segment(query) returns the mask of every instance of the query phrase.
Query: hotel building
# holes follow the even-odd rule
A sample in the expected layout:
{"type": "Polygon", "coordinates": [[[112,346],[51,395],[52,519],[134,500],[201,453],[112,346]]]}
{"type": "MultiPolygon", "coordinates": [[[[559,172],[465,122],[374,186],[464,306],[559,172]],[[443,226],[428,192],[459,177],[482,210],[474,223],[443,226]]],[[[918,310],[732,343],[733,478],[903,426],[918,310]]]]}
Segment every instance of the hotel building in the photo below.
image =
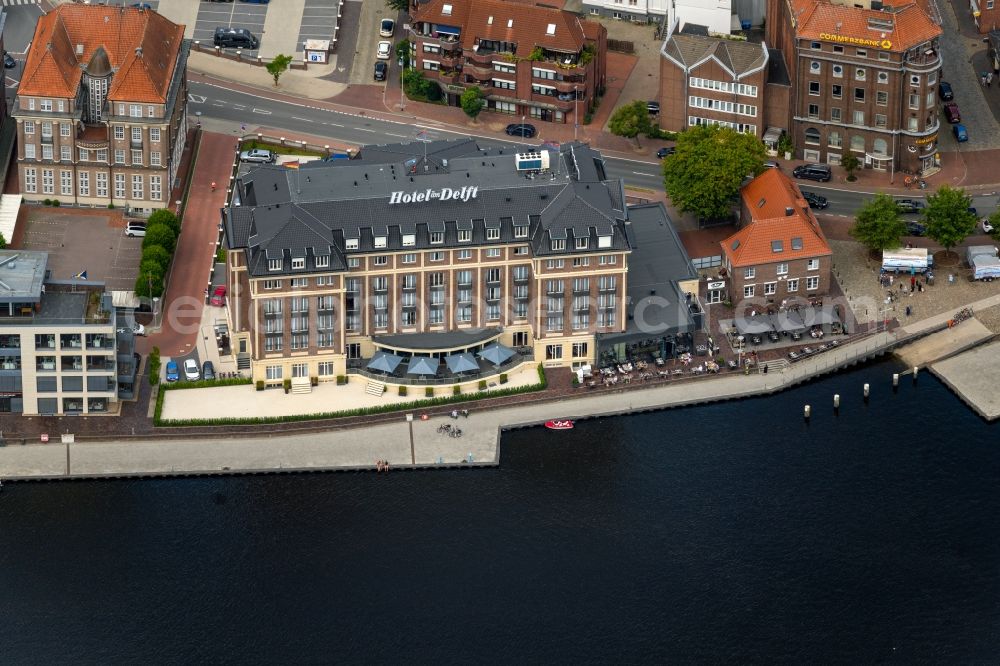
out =
{"type": "MultiPolygon", "coordinates": [[[[438,382],[450,380],[442,361],[451,354],[476,353],[498,342],[517,353],[509,362],[542,362],[549,366],[581,366],[595,363],[602,354],[622,354],[626,345],[655,338],[665,344],[701,325],[695,273],[661,204],[627,206],[622,181],[606,176],[602,155],[581,144],[521,149],[483,148],[471,140],[364,147],[356,159],[312,163],[296,170],[264,164],[237,177],[231,206],[223,211],[229,287],[228,318],[238,365],[251,367],[253,378],[272,385],[313,377],[323,380],[361,370],[380,352],[405,359],[428,356],[438,382]]],[[[474,369],[487,375],[501,369],[484,366],[474,369]]]]}
{"type": "Polygon", "coordinates": [[[186,47],[183,42],[184,26],[170,22],[155,11],[133,7],[63,3],[38,19],[11,114],[17,122],[17,165],[20,191],[26,201],[56,200],[63,204],[120,207],[140,216],[169,205],[171,187],[177,173],[186,138],[186,47]]]}

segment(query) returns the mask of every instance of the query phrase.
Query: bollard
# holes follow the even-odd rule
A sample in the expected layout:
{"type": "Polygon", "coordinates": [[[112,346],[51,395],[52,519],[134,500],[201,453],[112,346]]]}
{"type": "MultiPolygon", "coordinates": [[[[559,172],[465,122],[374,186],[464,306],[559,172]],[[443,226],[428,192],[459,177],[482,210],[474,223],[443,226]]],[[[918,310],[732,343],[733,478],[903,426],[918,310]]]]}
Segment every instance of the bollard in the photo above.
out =
{"type": "Polygon", "coordinates": [[[892,377],[892,383],[894,388],[897,388],[899,383],[899,375],[898,373],[894,373],[892,377]]]}
{"type": "Polygon", "coordinates": [[[863,396],[866,403],[868,401],[870,393],[870,385],[866,382],[863,386],[863,396]]]}
{"type": "Polygon", "coordinates": [[[917,382],[918,374],[918,367],[914,365],[913,370],[913,382],[915,383],[917,382]]]}
{"type": "Polygon", "coordinates": [[[811,408],[809,405],[805,405],[804,408],[804,418],[808,423],[811,413],[811,408]]]}

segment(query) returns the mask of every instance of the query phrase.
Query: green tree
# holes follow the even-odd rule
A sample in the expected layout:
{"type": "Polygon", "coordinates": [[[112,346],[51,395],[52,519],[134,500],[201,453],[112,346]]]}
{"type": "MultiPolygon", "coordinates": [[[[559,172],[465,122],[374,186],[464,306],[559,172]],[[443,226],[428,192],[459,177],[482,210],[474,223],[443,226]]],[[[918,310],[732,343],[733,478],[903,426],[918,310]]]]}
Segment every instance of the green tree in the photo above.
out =
{"type": "Polygon", "coordinates": [[[928,196],[926,200],[927,205],[923,214],[923,219],[927,227],[926,235],[940,244],[949,251],[976,230],[977,216],[969,210],[971,199],[963,189],[943,185],[933,194],[928,196]]]}
{"type": "Polygon", "coordinates": [[[988,220],[993,230],[989,234],[993,240],[1000,241],[1000,210],[997,210],[988,217],[988,220]]]}
{"type": "Polygon", "coordinates": [[[396,12],[407,11],[409,8],[409,0],[386,0],[386,3],[389,8],[395,10],[396,12]]]}
{"type": "Polygon", "coordinates": [[[289,67],[293,59],[292,56],[281,54],[277,54],[266,66],[266,70],[273,78],[275,87],[277,87],[281,76],[289,67]]]}
{"type": "Polygon", "coordinates": [[[159,373],[161,365],[161,355],[159,347],[154,346],[148,357],[148,372],[149,370],[148,380],[151,386],[156,386],[159,382],[159,373]]]}
{"type": "Polygon", "coordinates": [[[179,236],[181,227],[180,220],[171,210],[163,208],[155,211],[147,218],[147,227],[154,226],[158,224],[164,224],[171,228],[174,232],[175,236],[179,236]]]}
{"type": "Polygon", "coordinates": [[[855,223],[850,230],[850,235],[867,248],[873,251],[881,251],[899,247],[901,238],[907,231],[895,200],[890,196],[880,192],[874,199],[868,200],[857,214],[855,223]]]}
{"type": "Polygon", "coordinates": [[[395,50],[398,61],[403,61],[403,68],[406,69],[410,67],[410,43],[408,39],[403,39],[396,45],[395,50]]]}
{"type": "Polygon", "coordinates": [[[157,262],[150,260],[145,260],[140,263],[139,271],[136,279],[134,291],[139,298],[152,298],[162,296],[164,278],[166,273],[163,269],[157,262]]]}
{"type": "Polygon", "coordinates": [[[852,153],[848,153],[841,159],[841,165],[847,173],[847,179],[852,182],[856,179],[855,172],[861,165],[860,160],[852,153]]]}
{"type": "Polygon", "coordinates": [[[471,86],[464,91],[460,98],[460,103],[463,110],[471,119],[476,119],[483,109],[483,95],[481,89],[477,86],[471,86]]]}
{"type": "Polygon", "coordinates": [[[0,233],[0,249],[6,249],[7,247],[7,241],[2,233],[0,233]]]}
{"type": "Polygon", "coordinates": [[[142,245],[143,250],[151,246],[159,246],[165,249],[168,253],[172,255],[176,246],[176,236],[171,228],[162,224],[152,225],[147,227],[145,236],[142,245]]]}
{"type": "Polygon", "coordinates": [[[153,261],[160,265],[164,273],[169,269],[172,256],[166,249],[158,245],[152,245],[142,250],[141,262],[149,261],[153,261]]]}
{"type": "Polygon", "coordinates": [[[728,216],[746,176],[762,173],[765,153],[764,144],[753,135],[718,126],[694,126],[678,134],[675,154],[664,161],[663,168],[665,188],[674,205],[683,212],[690,212],[704,219],[716,219],[728,216]]]}
{"type": "Polygon", "coordinates": [[[619,107],[609,119],[609,128],[612,134],[627,138],[634,138],[639,146],[638,135],[642,133],[650,133],[651,127],[646,101],[636,101],[619,107]]]}

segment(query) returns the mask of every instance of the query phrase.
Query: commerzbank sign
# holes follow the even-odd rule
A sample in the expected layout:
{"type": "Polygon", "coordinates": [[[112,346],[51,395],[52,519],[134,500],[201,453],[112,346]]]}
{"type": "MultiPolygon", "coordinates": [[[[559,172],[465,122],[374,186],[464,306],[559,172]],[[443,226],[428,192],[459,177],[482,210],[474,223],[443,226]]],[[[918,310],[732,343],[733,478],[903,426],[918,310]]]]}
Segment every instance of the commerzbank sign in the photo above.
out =
{"type": "Polygon", "coordinates": [[[859,46],[885,49],[888,50],[892,48],[892,44],[891,40],[885,39],[869,39],[829,33],[820,33],[819,38],[822,40],[859,46]]]}
{"type": "Polygon", "coordinates": [[[412,203],[426,202],[434,200],[445,201],[457,201],[466,202],[477,197],[478,186],[464,186],[460,188],[443,188],[439,190],[429,189],[422,191],[407,192],[397,191],[390,193],[389,204],[412,203]]]}

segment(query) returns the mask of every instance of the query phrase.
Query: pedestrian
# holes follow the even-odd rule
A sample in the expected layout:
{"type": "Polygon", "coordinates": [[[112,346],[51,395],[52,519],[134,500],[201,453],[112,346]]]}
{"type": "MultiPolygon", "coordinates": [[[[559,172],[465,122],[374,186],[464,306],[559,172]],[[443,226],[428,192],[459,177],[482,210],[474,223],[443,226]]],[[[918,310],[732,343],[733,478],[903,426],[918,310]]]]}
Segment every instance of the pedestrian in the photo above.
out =
{"type": "Polygon", "coordinates": [[[216,191],[217,185],[215,181],[212,181],[211,184],[211,190],[212,192],[216,191]]]}
{"type": "Polygon", "coordinates": [[[987,84],[989,87],[992,83],[993,77],[993,73],[989,73],[987,76],[987,84]]]}
{"type": "Polygon", "coordinates": [[[913,291],[915,287],[916,282],[916,278],[913,276],[911,276],[910,284],[910,288],[912,292],[913,291]]]}
{"type": "Polygon", "coordinates": [[[241,132],[244,132],[244,134],[246,130],[246,126],[245,123],[241,123],[241,132]]]}
{"type": "Polygon", "coordinates": [[[905,314],[908,318],[911,314],[911,308],[910,306],[906,306],[905,310],[905,314]]]}

